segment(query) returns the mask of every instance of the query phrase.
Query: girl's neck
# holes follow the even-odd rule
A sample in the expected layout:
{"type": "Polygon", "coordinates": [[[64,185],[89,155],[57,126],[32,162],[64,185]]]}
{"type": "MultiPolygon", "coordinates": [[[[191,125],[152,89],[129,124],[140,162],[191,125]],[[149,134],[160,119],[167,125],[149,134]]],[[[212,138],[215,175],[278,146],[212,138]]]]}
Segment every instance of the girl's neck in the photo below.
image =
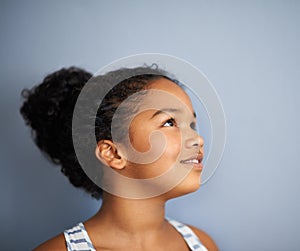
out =
{"type": "Polygon", "coordinates": [[[161,198],[157,197],[148,199],[127,199],[119,197],[106,193],[104,193],[102,206],[98,213],[95,216],[95,220],[99,219],[98,220],[103,223],[109,223],[109,225],[117,228],[122,231],[132,234],[145,233],[153,231],[162,230],[166,223],[164,219],[165,217],[165,201],[161,198]]]}

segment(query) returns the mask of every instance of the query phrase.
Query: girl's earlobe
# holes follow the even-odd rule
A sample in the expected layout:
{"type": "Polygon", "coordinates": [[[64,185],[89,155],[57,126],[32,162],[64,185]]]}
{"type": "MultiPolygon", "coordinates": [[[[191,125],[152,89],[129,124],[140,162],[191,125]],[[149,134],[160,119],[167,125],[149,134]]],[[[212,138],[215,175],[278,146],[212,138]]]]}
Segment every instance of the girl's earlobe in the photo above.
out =
{"type": "Polygon", "coordinates": [[[122,169],[124,168],[126,164],[126,160],[119,154],[116,147],[112,141],[108,140],[103,140],[99,141],[96,147],[95,154],[96,156],[104,165],[109,166],[116,169],[122,169]]]}

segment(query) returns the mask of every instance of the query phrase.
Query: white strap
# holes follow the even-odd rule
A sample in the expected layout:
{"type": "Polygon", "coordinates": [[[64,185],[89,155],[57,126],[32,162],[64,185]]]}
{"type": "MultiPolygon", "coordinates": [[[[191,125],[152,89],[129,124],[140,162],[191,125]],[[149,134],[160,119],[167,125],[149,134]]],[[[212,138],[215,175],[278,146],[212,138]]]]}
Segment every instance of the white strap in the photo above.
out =
{"type": "Polygon", "coordinates": [[[201,242],[194,232],[187,226],[177,221],[167,218],[167,219],[172,226],[181,234],[189,247],[192,251],[208,251],[207,249],[201,242]]]}
{"type": "Polygon", "coordinates": [[[92,243],[82,223],[80,223],[68,230],[64,231],[64,234],[67,246],[68,251],[96,251],[92,244],[92,243]]]}

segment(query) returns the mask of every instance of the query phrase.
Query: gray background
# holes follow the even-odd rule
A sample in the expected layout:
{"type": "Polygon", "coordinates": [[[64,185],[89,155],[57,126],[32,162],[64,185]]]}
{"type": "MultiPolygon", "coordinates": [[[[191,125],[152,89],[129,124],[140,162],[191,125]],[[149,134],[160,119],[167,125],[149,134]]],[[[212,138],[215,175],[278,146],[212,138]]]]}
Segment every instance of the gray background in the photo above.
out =
{"type": "Polygon", "coordinates": [[[1,1],[0,9],[1,111],[0,135],[1,143],[0,156],[1,174],[0,178],[1,190],[0,222],[1,250],[29,250],[39,243],[80,221],[86,219],[98,210],[99,204],[87,195],[71,186],[59,170],[48,163],[33,144],[18,112],[21,103],[20,92],[23,87],[30,87],[40,81],[46,74],[65,66],[75,65],[83,67],[93,72],[115,59],[137,53],[152,52],[167,53],[187,60],[204,72],[218,91],[226,113],[228,129],[227,144],[222,161],[213,178],[196,193],[170,201],[167,207],[168,215],[206,230],[217,242],[222,251],[273,250],[299,250],[300,201],[299,196],[300,185],[299,152],[299,84],[300,72],[299,41],[300,1],[244,1],[155,1],[1,1]]]}

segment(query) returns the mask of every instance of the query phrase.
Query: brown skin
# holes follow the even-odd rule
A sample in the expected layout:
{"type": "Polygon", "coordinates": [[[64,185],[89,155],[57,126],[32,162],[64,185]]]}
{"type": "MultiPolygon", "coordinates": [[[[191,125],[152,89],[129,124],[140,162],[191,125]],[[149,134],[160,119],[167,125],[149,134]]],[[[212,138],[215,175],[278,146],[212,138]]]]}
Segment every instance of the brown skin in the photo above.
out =
{"type": "MultiPolygon", "coordinates": [[[[183,251],[190,250],[179,232],[165,220],[165,204],[167,200],[197,190],[200,186],[199,182],[201,170],[192,170],[182,182],[166,193],[161,195],[146,199],[128,199],[116,196],[103,191],[103,203],[101,208],[97,214],[84,223],[91,240],[97,251],[118,250],[144,251],[153,250],[162,251],[166,250],[183,251]]],[[[173,162],[181,151],[177,128],[171,123],[162,124],[167,119],[165,114],[158,115],[154,120],[148,120],[156,111],[150,111],[137,115],[130,128],[133,132],[131,136],[132,144],[137,150],[146,151],[149,133],[154,130],[162,130],[166,137],[167,141],[166,151],[158,160],[150,164],[144,169],[139,168],[140,172],[138,177],[153,177],[164,171],[165,167],[164,163],[173,162]],[[158,128],[157,125],[164,125],[158,128]]],[[[131,177],[136,177],[137,173],[134,164],[127,161],[122,157],[122,153],[116,149],[116,146],[110,141],[105,140],[99,143],[96,152],[97,158],[108,166],[125,175],[131,177]]],[[[166,90],[182,101],[188,108],[193,113],[192,105],[189,98],[183,90],[172,82],[165,79],[160,79],[151,84],[151,88],[161,90],[166,90]]],[[[188,154],[199,153],[203,155],[203,140],[199,135],[191,133],[192,138],[186,138],[184,145],[188,154]]],[[[63,233],[36,248],[35,251],[62,250],[67,250],[63,233]]],[[[218,249],[213,240],[204,232],[190,225],[192,229],[209,251],[217,251],[218,249]]],[[[188,123],[192,122],[193,116],[188,123]]]]}
{"type": "MultiPolygon", "coordinates": [[[[64,236],[61,234],[36,247],[33,251],[50,251],[54,250],[61,251],[65,251],[67,250],[64,236]]],[[[219,250],[217,246],[213,240],[208,234],[201,230],[193,226],[187,225],[191,228],[201,241],[204,246],[210,251],[217,251],[219,250]]],[[[182,238],[177,231],[174,234],[173,232],[174,237],[170,236],[170,240],[171,244],[175,245],[174,250],[189,250],[182,238]]],[[[166,250],[170,250],[168,246],[169,243],[165,239],[160,243],[164,243],[164,249],[161,249],[161,246],[149,248],[149,250],[166,250]]],[[[124,250],[124,246],[118,245],[121,247],[118,249],[106,249],[98,245],[93,242],[95,248],[99,251],[103,250],[124,250]]],[[[105,240],[105,242],[109,242],[113,243],[116,239],[115,238],[105,239],[108,236],[104,235],[101,239],[105,240]]],[[[91,238],[90,232],[93,230],[86,227],[88,231],[91,238]]],[[[132,237],[127,240],[127,243],[131,241],[132,237]]],[[[135,250],[133,249],[128,246],[128,250],[135,250]]],[[[146,249],[137,249],[140,250],[148,250],[146,249]]],[[[170,231],[174,232],[171,228],[170,231]]],[[[119,243],[119,236],[118,241],[119,243]]]]}

